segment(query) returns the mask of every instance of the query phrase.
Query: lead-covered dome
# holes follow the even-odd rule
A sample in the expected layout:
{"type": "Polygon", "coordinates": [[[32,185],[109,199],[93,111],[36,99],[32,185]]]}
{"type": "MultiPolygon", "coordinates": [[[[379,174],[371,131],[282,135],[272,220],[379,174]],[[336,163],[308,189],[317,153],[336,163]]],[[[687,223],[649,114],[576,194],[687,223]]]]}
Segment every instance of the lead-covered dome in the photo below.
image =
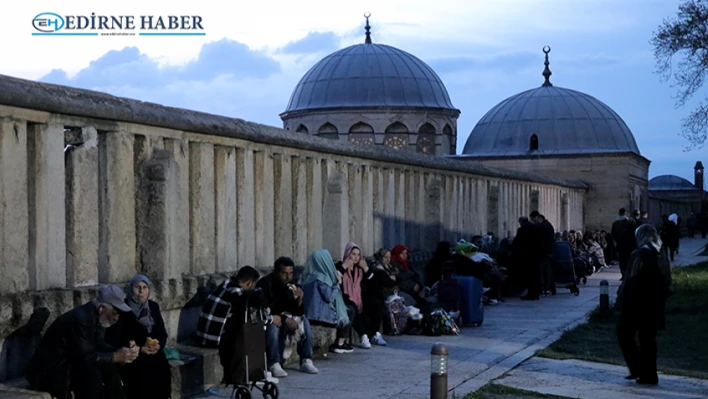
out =
{"type": "Polygon", "coordinates": [[[546,56],[545,83],[540,87],[522,92],[504,100],[486,113],[473,129],[464,147],[463,154],[475,156],[561,155],[566,154],[614,153],[633,153],[641,155],[633,135],[629,128],[619,115],[603,102],[592,96],[575,90],[554,86],[550,82],[551,73],[548,67],[548,49],[544,49],[546,56]]]}
{"type": "Polygon", "coordinates": [[[367,31],[367,39],[365,43],[350,46],[329,55],[313,66],[300,80],[292,94],[285,113],[308,110],[342,108],[381,107],[393,107],[447,109],[460,112],[453,106],[444,84],[436,73],[426,63],[409,53],[388,45],[372,43],[367,31]]]}
{"type": "Polygon", "coordinates": [[[652,178],[649,182],[649,190],[654,191],[671,191],[694,190],[698,189],[690,181],[684,178],[674,175],[662,175],[652,178]]]}

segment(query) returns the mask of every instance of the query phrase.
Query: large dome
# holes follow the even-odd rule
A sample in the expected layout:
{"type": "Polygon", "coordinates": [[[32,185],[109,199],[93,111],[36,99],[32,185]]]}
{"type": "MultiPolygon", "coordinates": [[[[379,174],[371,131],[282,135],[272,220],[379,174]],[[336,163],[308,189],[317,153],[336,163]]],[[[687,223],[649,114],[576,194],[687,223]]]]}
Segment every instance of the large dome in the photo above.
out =
{"type": "Polygon", "coordinates": [[[684,178],[678,176],[672,175],[661,175],[653,178],[649,181],[649,190],[656,191],[666,191],[693,190],[698,189],[691,182],[684,178]]]}
{"type": "Polygon", "coordinates": [[[313,66],[298,83],[292,94],[285,113],[308,110],[342,108],[383,107],[394,107],[448,109],[459,112],[452,104],[447,91],[439,76],[423,61],[404,51],[387,45],[370,43],[367,39],[367,43],[350,46],[329,55],[313,66]]]}
{"type": "Polygon", "coordinates": [[[508,156],[581,154],[604,153],[632,153],[641,155],[633,135],[628,127],[619,115],[603,102],[590,95],[573,90],[554,86],[550,83],[551,72],[548,68],[548,53],[551,48],[545,48],[546,58],[544,74],[546,82],[540,87],[522,92],[506,99],[488,111],[473,129],[464,147],[463,154],[474,156],[508,156]]]}

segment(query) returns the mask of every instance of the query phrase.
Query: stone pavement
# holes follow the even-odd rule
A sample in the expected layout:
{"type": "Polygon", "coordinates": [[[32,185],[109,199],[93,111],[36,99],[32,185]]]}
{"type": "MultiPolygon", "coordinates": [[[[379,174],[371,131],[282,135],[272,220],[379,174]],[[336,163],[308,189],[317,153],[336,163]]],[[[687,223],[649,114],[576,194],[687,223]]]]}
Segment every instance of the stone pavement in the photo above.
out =
{"type": "Polygon", "coordinates": [[[660,382],[658,386],[643,386],[624,379],[627,374],[627,367],[575,360],[558,360],[539,358],[532,358],[493,383],[514,388],[571,398],[596,399],[618,398],[629,399],[689,399],[708,398],[708,380],[704,380],[659,374],[660,382]]]}
{"type": "MultiPolygon", "coordinates": [[[[580,295],[576,297],[560,287],[556,296],[543,297],[540,301],[527,302],[512,298],[497,306],[485,307],[485,320],[483,326],[475,328],[463,328],[461,336],[451,337],[402,336],[388,338],[389,347],[375,347],[370,350],[357,349],[354,353],[345,355],[329,354],[327,358],[314,360],[320,372],[317,376],[305,375],[295,370],[288,370],[291,375],[280,380],[279,387],[283,399],[330,399],[333,394],[340,398],[362,399],[381,398],[420,399],[429,397],[430,349],[435,342],[444,342],[450,350],[449,373],[449,387],[459,396],[472,392],[516,366],[556,340],[565,330],[585,321],[586,316],[599,302],[599,281],[607,278],[610,282],[610,294],[614,293],[619,284],[619,274],[615,268],[591,276],[586,286],[580,286],[580,295]]],[[[203,394],[200,398],[229,397],[230,390],[222,390],[217,394],[203,394]]]]}
{"type": "Polygon", "coordinates": [[[698,256],[704,249],[704,248],[708,243],[708,239],[703,239],[698,235],[699,238],[684,238],[680,240],[680,245],[679,252],[675,257],[674,262],[672,262],[672,266],[686,266],[695,264],[701,262],[708,261],[708,256],[698,256]]]}

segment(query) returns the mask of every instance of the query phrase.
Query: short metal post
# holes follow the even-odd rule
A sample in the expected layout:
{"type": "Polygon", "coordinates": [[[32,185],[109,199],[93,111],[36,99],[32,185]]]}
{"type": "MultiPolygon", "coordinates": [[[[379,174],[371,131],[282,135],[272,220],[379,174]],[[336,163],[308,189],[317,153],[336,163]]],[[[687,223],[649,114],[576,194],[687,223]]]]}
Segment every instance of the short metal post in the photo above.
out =
{"type": "Polygon", "coordinates": [[[436,343],[431,349],[431,368],[430,391],[431,399],[447,399],[448,383],[447,371],[448,361],[448,349],[443,343],[436,343]]]}
{"type": "Polygon", "coordinates": [[[609,284],[607,280],[602,280],[600,283],[600,309],[602,312],[606,312],[610,310],[609,295],[609,284]]]}

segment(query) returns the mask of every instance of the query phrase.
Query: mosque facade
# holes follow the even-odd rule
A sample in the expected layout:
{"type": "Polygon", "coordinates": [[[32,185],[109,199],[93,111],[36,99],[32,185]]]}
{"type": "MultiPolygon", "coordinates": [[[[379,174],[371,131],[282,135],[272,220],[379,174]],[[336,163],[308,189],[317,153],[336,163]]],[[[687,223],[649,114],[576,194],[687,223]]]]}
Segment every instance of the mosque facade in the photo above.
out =
{"type": "MultiPolygon", "coordinates": [[[[650,160],[643,156],[629,127],[611,107],[591,95],[552,84],[549,57],[550,47],[544,47],[545,59],[544,80],[540,86],[511,96],[490,109],[475,126],[465,144],[461,154],[457,155],[457,120],[461,111],[454,107],[442,80],[426,63],[413,55],[391,46],[373,43],[368,18],[366,14],[366,41],[332,53],[314,65],[296,85],[286,109],[280,116],[286,130],[364,145],[381,145],[395,149],[457,159],[510,170],[529,172],[570,181],[577,180],[589,185],[584,213],[585,226],[557,226],[561,229],[607,229],[616,217],[618,209],[664,211],[675,208],[677,194],[649,192],[649,174],[650,160]],[[659,198],[663,198],[663,205],[659,206],[659,198]]],[[[681,207],[692,210],[696,205],[685,205],[685,199],[680,199],[681,207]]],[[[567,208],[567,199],[560,198],[558,203],[567,208]]]]}
{"type": "Polygon", "coordinates": [[[280,116],[285,130],[364,145],[381,145],[398,150],[440,156],[456,154],[457,119],[461,112],[453,106],[444,83],[430,66],[415,56],[394,47],[372,42],[367,15],[366,36],[364,43],[351,46],[330,54],[314,65],[296,85],[286,109],[280,116]]]}

